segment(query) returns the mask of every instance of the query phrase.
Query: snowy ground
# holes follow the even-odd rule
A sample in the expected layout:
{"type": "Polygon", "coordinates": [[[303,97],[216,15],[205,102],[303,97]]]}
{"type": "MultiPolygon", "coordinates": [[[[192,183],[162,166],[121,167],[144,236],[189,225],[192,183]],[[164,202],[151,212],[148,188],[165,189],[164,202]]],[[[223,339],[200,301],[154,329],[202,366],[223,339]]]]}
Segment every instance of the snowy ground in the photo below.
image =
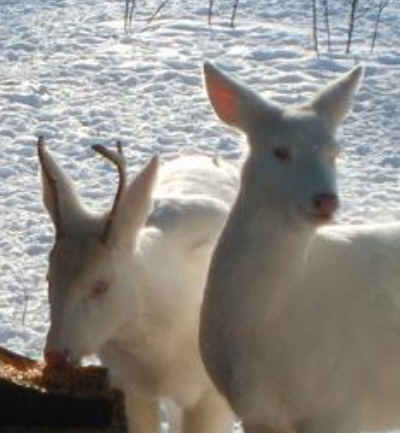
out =
{"type": "Polygon", "coordinates": [[[229,28],[230,0],[216,1],[216,15],[212,29],[207,26],[207,2],[172,0],[150,27],[145,22],[159,3],[152,0],[140,5],[129,37],[122,32],[123,2],[118,0],[0,0],[0,180],[0,344],[33,356],[40,354],[48,322],[45,276],[47,254],[52,241],[52,227],[42,207],[35,144],[37,135],[43,134],[60,162],[76,182],[85,201],[99,210],[109,205],[115,184],[114,171],[89,149],[93,143],[110,144],[119,138],[124,142],[131,169],[135,171],[155,151],[165,160],[183,152],[218,154],[234,160],[239,159],[242,137],[219,124],[203,92],[201,65],[205,59],[211,60],[267,96],[288,103],[301,101],[330,78],[361,61],[367,67],[365,80],[354,107],[340,134],[343,150],[339,166],[342,206],[337,222],[393,221],[400,218],[400,152],[400,28],[399,24],[400,4],[394,1],[384,12],[384,19],[375,54],[368,56],[373,16],[362,19],[355,38],[353,55],[343,56],[344,39],[339,7],[332,15],[336,22],[335,55],[317,58],[312,50],[309,6],[307,0],[241,0],[235,31],[229,28]]]}

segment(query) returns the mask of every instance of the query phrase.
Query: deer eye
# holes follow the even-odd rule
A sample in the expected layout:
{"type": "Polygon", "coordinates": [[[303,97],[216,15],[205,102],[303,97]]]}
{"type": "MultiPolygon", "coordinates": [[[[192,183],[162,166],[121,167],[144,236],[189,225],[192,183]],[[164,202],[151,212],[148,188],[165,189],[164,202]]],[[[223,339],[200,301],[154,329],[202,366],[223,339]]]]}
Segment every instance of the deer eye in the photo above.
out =
{"type": "Polygon", "coordinates": [[[274,149],[273,153],[274,157],[280,161],[282,163],[286,163],[290,161],[291,157],[288,149],[280,147],[279,147],[275,149],[274,149]]]}
{"type": "Polygon", "coordinates": [[[93,297],[98,297],[106,293],[109,287],[109,283],[103,280],[99,280],[95,282],[91,288],[91,291],[90,296],[93,297]]]}
{"type": "Polygon", "coordinates": [[[333,150],[328,153],[328,161],[330,164],[334,164],[336,160],[339,155],[339,150],[333,150]]]}

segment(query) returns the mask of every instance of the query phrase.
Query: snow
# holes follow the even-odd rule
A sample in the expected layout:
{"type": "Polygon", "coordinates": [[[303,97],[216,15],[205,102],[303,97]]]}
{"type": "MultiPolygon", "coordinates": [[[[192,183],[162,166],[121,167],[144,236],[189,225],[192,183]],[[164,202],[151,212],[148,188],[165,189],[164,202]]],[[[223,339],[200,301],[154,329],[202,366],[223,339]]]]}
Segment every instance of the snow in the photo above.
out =
{"type": "Polygon", "coordinates": [[[46,289],[46,262],[53,235],[49,219],[42,206],[35,145],[38,134],[44,135],[58,160],[75,182],[84,201],[99,211],[110,205],[115,185],[115,172],[89,148],[94,143],[110,145],[118,139],[124,143],[131,171],[135,172],[156,151],[165,160],[175,158],[183,153],[216,154],[237,162],[242,152],[244,139],[217,120],[204,93],[200,67],[205,59],[210,60],[266,96],[283,103],[301,102],[326,82],[359,62],[366,66],[365,79],[354,106],[339,134],[343,149],[339,164],[339,175],[342,206],[336,221],[354,223],[394,221],[400,217],[399,153],[400,133],[400,51],[399,2],[393,2],[385,9],[374,55],[369,55],[369,43],[373,26],[373,14],[363,16],[357,29],[352,54],[348,56],[343,55],[345,42],[343,14],[343,2],[336,2],[332,17],[335,23],[333,56],[326,55],[326,41],[322,40],[322,54],[318,58],[312,50],[310,9],[306,0],[270,0],[266,6],[262,0],[241,0],[234,30],[229,27],[231,0],[217,1],[212,28],[207,25],[207,8],[195,1],[171,1],[150,25],[147,21],[159,3],[153,0],[138,5],[131,34],[123,33],[123,1],[81,0],[0,0],[0,143],[2,151],[0,161],[0,344],[35,357],[40,356],[48,324],[48,311],[46,289]]]}

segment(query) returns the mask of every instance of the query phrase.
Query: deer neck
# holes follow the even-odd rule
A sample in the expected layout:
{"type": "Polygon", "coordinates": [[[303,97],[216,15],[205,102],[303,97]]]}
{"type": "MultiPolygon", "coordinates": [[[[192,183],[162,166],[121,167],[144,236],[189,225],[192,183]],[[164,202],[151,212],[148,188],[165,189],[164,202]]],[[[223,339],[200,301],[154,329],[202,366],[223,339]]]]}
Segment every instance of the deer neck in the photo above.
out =
{"type": "Polygon", "coordinates": [[[314,231],[310,225],[297,225],[286,218],[278,211],[273,211],[262,203],[255,195],[249,194],[242,188],[222,234],[211,264],[207,292],[214,292],[206,295],[216,298],[213,302],[219,303],[218,298],[226,307],[228,315],[236,307],[245,314],[257,308],[266,309],[266,316],[274,317],[282,311],[291,295],[292,291],[296,289],[304,271],[308,250],[314,231]]]}

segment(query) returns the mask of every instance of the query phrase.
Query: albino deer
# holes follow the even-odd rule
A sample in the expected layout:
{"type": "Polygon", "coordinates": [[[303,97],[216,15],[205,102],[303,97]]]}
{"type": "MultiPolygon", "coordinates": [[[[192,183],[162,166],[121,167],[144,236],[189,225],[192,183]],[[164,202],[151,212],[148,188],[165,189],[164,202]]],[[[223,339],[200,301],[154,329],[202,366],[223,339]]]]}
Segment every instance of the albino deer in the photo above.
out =
{"type": "Polygon", "coordinates": [[[220,119],[246,133],[250,149],[242,174],[240,190],[211,260],[200,320],[200,348],[203,360],[212,379],[243,423],[246,433],[286,432],[311,433],[353,433],[363,430],[392,429],[400,426],[400,224],[353,226],[320,226],[331,221],[338,206],[335,165],[338,148],[333,135],[349,109],[351,98],[360,81],[362,69],[358,66],[324,89],[308,103],[298,106],[284,107],[263,99],[211,65],[205,64],[205,80],[209,98],[220,119]]]}
{"type": "Polygon", "coordinates": [[[114,381],[125,391],[126,409],[130,433],[156,433],[159,427],[159,400],[167,397],[183,409],[183,428],[185,433],[221,433],[231,431],[233,415],[227,403],[219,394],[206,374],[198,349],[198,332],[199,314],[210,256],[237,190],[237,173],[230,165],[222,162],[217,164],[206,158],[184,158],[164,165],[160,170],[159,181],[155,187],[158,160],[155,156],[135,179],[128,184],[125,160],[122,154],[97,146],[93,148],[118,167],[119,185],[111,211],[103,215],[93,215],[82,207],[70,181],[52,157],[41,138],[37,146],[42,174],[43,200],[55,227],[55,242],[50,254],[48,271],[50,314],[50,326],[44,351],[47,363],[79,362],[83,356],[96,353],[109,368],[114,381]]]}

